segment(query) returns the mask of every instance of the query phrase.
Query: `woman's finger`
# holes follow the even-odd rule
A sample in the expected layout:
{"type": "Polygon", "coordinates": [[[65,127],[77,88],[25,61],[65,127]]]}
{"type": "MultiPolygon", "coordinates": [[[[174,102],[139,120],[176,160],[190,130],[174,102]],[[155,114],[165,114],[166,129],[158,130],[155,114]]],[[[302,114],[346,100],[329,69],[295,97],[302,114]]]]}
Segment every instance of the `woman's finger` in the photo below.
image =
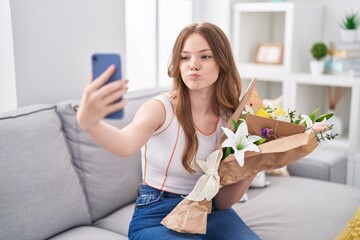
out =
{"type": "Polygon", "coordinates": [[[124,99],[120,101],[110,105],[106,107],[106,111],[107,113],[106,115],[117,111],[124,108],[126,105],[128,101],[127,99],[124,99]]]}
{"type": "Polygon", "coordinates": [[[117,81],[107,84],[93,93],[93,96],[96,98],[104,99],[105,98],[113,93],[118,91],[122,88],[127,88],[127,86],[128,80],[121,80],[117,81]]]}
{"type": "Polygon", "coordinates": [[[114,64],[112,64],[98,77],[90,83],[89,88],[90,91],[94,91],[98,89],[104,85],[114,73],[116,68],[114,64]]]}
{"type": "Polygon", "coordinates": [[[104,102],[107,104],[111,104],[113,103],[122,97],[123,97],[125,93],[126,93],[128,89],[127,84],[124,86],[123,86],[115,91],[108,95],[104,98],[104,102]]]}

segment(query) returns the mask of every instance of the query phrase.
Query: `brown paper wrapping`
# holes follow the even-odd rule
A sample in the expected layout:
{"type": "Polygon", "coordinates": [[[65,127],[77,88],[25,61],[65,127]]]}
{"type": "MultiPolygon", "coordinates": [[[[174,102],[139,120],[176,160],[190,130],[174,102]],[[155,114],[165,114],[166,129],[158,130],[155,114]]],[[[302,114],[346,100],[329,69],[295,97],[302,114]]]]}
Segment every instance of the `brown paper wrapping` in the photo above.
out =
{"type": "Polygon", "coordinates": [[[253,109],[254,113],[257,113],[261,108],[265,108],[263,104],[262,100],[255,88],[252,87],[254,86],[251,86],[252,90],[251,91],[250,89],[251,93],[248,100],[247,100],[245,105],[247,105],[253,109]]]}
{"type": "MultiPolygon", "coordinates": [[[[233,114],[232,114],[231,118],[236,121],[240,118],[245,107],[245,105],[253,105],[259,108],[259,104],[258,99],[259,97],[255,89],[255,80],[257,79],[253,79],[249,85],[237,108],[233,114]]],[[[234,126],[232,123],[231,119],[228,120],[225,127],[234,131],[234,126]]],[[[226,134],[222,133],[219,143],[219,149],[220,147],[220,143],[224,142],[226,138],[226,134]]]]}
{"type": "Polygon", "coordinates": [[[178,232],[200,234],[206,234],[207,219],[207,215],[211,213],[212,202],[205,199],[199,202],[190,200],[184,198],[160,223],[168,228],[178,232]]]}
{"type": "MultiPolygon", "coordinates": [[[[247,121],[248,129],[250,134],[260,135],[260,129],[267,127],[273,129],[276,139],[259,145],[260,152],[245,152],[244,166],[240,167],[233,154],[230,155],[221,161],[219,169],[220,181],[221,186],[226,186],[240,181],[263,170],[268,170],[283,167],[305,156],[313,151],[318,144],[317,140],[314,134],[310,134],[304,133],[305,127],[294,124],[256,116],[252,115],[247,115],[247,121]]],[[[168,228],[178,232],[182,232],[200,234],[206,234],[207,216],[211,211],[211,201],[204,200],[199,202],[184,199],[163,219],[161,223],[168,228]]],[[[245,106],[249,105],[257,110],[263,106],[260,98],[254,88],[255,78],[250,84],[243,97],[238,107],[231,117],[234,121],[239,119],[245,106]]],[[[230,119],[225,126],[233,131],[235,129],[230,119]]],[[[218,147],[225,139],[226,137],[224,133],[219,140],[218,147]]]]}
{"type": "Polygon", "coordinates": [[[314,134],[301,133],[281,138],[259,145],[260,152],[245,152],[244,166],[240,167],[233,154],[222,160],[219,168],[220,182],[221,186],[225,186],[234,183],[238,182],[247,177],[255,174],[261,171],[274,169],[286,166],[307,155],[313,151],[317,147],[318,143],[314,134]]]}
{"type": "Polygon", "coordinates": [[[260,130],[264,128],[271,128],[276,139],[277,138],[293,135],[296,134],[305,132],[306,128],[304,125],[302,125],[286,122],[284,121],[271,119],[254,115],[247,115],[246,122],[248,127],[248,131],[250,135],[260,135],[260,130]]]}

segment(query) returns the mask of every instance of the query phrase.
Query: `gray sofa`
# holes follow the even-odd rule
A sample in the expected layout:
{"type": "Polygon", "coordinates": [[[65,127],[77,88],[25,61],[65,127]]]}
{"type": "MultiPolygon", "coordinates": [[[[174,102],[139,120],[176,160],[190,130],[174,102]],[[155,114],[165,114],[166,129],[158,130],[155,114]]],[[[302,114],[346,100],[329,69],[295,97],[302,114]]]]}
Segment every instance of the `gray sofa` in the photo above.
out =
{"type": "MultiPolygon", "coordinates": [[[[99,239],[104,240],[127,239],[128,226],[133,212],[137,185],[141,182],[140,153],[127,158],[120,158],[102,150],[80,129],[76,122],[75,115],[78,101],[67,101],[54,105],[34,105],[0,114],[0,240],[37,240],[42,239],[63,240],[83,240],[99,239]]],[[[272,184],[264,189],[252,189],[248,191],[250,201],[235,204],[234,208],[244,220],[262,239],[269,240],[276,239],[327,240],[332,239],[341,231],[353,214],[360,203],[360,190],[343,184],[292,176],[290,177],[266,177],[272,184]]],[[[120,127],[129,122],[137,109],[144,101],[158,94],[158,89],[128,93],[129,102],[125,112],[126,117],[121,121],[113,121],[110,123],[120,127]]],[[[291,169],[301,176],[301,170],[307,167],[293,165],[291,169]]]]}

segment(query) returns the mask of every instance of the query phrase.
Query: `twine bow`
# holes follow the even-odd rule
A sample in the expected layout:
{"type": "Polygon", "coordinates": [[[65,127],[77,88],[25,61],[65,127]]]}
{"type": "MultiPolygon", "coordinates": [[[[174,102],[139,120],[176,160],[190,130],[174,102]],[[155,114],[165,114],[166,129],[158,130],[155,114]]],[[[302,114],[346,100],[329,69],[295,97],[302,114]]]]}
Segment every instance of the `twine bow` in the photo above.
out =
{"type": "Polygon", "coordinates": [[[194,187],[192,191],[186,198],[186,199],[194,201],[201,201],[205,199],[209,201],[217,194],[221,186],[220,183],[220,178],[218,172],[219,165],[222,158],[223,154],[221,150],[217,150],[208,155],[207,161],[201,160],[195,160],[204,173],[198,180],[194,187]]]}

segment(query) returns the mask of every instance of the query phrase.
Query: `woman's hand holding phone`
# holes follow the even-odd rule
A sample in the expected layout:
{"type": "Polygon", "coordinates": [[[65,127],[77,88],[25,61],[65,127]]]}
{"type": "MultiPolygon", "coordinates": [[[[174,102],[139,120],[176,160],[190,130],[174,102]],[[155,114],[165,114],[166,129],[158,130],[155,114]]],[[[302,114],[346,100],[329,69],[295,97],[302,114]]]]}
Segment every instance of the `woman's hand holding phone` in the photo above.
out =
{"type": "Polygon", "coordinates": [[[122,98],[128,89],[128,80],[123,79],[119,81],[112,81],[108,83],[108,81],[111,77],[115,73],[116,69],[115,65],[110,65],[105,71],[94,80],[90,80],[85,88],[80,104],[77,114],[77,120],[81,128],[86,130],[99,124],[102,119],[107,116],[111,113],[118,111],[124,108],[126,104],[126,100],[122,98]],[[121,98],[118,102],[117,100],[121,98]]]}

